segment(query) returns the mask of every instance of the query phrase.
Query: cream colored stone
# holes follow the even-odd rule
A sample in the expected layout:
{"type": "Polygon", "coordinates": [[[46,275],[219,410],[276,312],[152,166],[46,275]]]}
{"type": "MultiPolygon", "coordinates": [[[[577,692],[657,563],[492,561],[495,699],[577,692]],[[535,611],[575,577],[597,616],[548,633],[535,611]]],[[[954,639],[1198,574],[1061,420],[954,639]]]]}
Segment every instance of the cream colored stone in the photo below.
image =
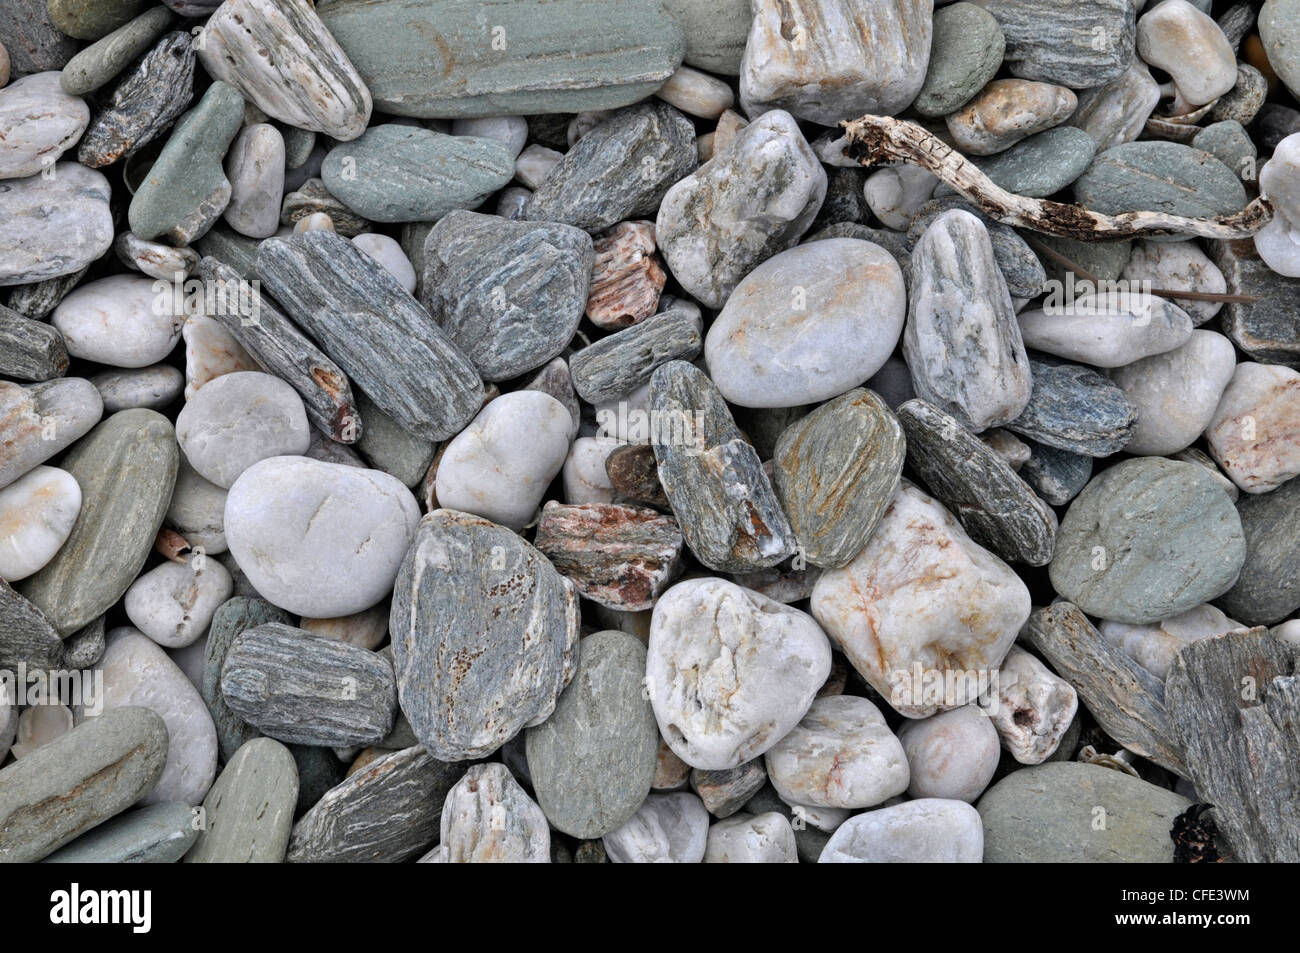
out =
{"type": "Polygon", "coordinates": [[[1077,106],[1077,98],[1070,89],[1052,84],[1020,79],[1005,79],[991,81],[977,96],[957,112],[946,117],[945,121],[950,134],[960,150],[968,154],[982,156],[1001,152],[1031,135],[1060,124],[1074,112],[1077,106]]]}
{"type": "Polygon", "coordinates": [[[1209,604],[1203,604],[1173,617],[1154,623],[1142,625],[1102,621],[1098,629],[1106,642],[1123,653],[1163,681],[1166,677],[1179,651],[1192,642],[1221,636],[1230,632],[1244,630],[1248,628],[1225,615],[1221,610],[1209,604]]]}
{"type": "Polygon", "coordinates": [[[1142,15],[1137,22],[1136,40],[1138,53],[1145,62],[1168,73],[1175,86],[1180,102],[1194,108],[1211,103],[1233,88],[1237,77],[1237,64],[1234,50],[1217,23],[1186,0],[1163,0],[1142,15]]]}
{"type": "Polygon", "coordinates": [[[1246,493],[1266,493],[1300,473],[1300,372],[1283,366],[1244,362],[1237,366],[1205,433],[1210,453],[1233,481],[1246,493]]]}
{"type": "Polygon", "coordinates": [[[1078,711],[1078,696],[1073,686],[1053,673],[1033,655],[1013,644],[999,671],[996,696],[989,708],[989,717],[1003,747],[1021,764],[1040,764],[1055,752],[1078,711]]]}

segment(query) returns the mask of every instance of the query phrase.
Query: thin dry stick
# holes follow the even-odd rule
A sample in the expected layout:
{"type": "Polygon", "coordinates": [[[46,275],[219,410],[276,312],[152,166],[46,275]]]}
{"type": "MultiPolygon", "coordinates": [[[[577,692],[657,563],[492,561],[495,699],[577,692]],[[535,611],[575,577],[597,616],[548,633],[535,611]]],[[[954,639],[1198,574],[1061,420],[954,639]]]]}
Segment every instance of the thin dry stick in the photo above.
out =
{"type": "Polygon", "coordinates": [[[867,166],[892,161],[903,161],[927,169],[990,216],[1003,223],[1051,235],[1086,241],[1098,241],[1145,236],[1193,236],[1229,240],[1249,237],[1265,226],[1272,218],[1272,207],[1264,198],[1257,198],[1236,214],[1216,219],[1197,219],[1141,210],[1108,216],[1077,205],[1031,198],[1011,193],[993,183],[981,170],[951,147],[916,124],[895,118],[870,115],[841,123],[849,142],[847,154],[867,166]]]}

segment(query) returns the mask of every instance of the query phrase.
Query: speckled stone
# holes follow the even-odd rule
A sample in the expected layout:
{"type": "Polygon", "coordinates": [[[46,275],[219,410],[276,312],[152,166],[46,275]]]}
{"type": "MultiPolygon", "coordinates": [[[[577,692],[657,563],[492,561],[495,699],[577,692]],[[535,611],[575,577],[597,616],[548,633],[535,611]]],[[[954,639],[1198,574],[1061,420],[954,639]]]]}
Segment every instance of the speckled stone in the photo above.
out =
{"type": "Polygon", "coordinates": [[[148,9],[127,23],[80,51],[63,66],[60,76],[63,90],[71,95],[85,95],[107,84],[138,56],[144,53],[174,20],[172,13],[163,6],[148,9]]]}
{"type": "Polygon", "coordinates": [[[291,616],[262,599],[237,596],[224,603],[214,614],[204,646],[204,666],[200,691],[216,726],[222,761],[229,762],[241,746],[249,740],[260,736],[260,731],[247,723],[229,707],[220,688],[221,673],[231,646],[237,636],[245,630],[270,622],[292,624],[291,616]]]}

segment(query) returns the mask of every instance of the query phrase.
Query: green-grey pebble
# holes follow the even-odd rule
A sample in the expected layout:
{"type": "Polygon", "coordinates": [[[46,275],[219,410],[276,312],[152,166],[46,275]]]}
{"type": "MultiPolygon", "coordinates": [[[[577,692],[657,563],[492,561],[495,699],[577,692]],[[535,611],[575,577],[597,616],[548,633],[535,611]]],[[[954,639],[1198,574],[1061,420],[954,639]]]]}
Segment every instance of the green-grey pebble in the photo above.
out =
{"type": "Polygon", "coordinates": [[[1137,409],[1120,387],[1090,367],[1040,358],[1029,360],[1032,382],[1030,401],[1019,417],[1003,426],[1009,430],[1047,445],[1094,457],[1104,457],[1117,452],[1130,440],[1137,420],[1137,409]]]}
{"type": "Polygon", "coordinates": [[[269,738],[255,738],[245,743],[221,772],[203,801],[204,823],[194,846],[185,858],[186,863],[279,863],[283,861],[292,828],[298,796],[298,774],[294,757],[285,746],[269,738]]]}
{"type": "Polygon", "coordinates": [[[973,3],[960,2],[935,9],[929,63],[923,85],[912,105],[921,116],[942,117],[958,110],[977,94],[996,73],[1002,62],[1006,42],[998,22],[990,13],[973,3]]]}
{"type": "Polygon", "coordinates": [[[1096,144],[1086,131],[1070,126],[1058,126],[1028,138],[1007,150],[976,164],[994,183],[1009,192],[1039,198],[1050,196],[1071,184],[1088,168],[1096,152],[1096,144]]]}
{"type": "Polygon", "coordinates": [[[664,5],[670,14],[682,27],[685,40],[684,63],[700,70],[730,76],[738,75],[752,20],[749,0],[664,0],[664,5]]]}
{"type": "Polygon", "coordinates": [[[198,834],[194,809],[186,803],[162,803],[147,806],[121,815],[97,827],[45,858],[44,863],[173,863],[181,859],[190,849],[198,834]]]}
{"type": "Polygon", "coordinates": [[[401,426],[378,407],[362,392],[358,390],[353,393],[358,411],[364,426],[356,446],[372,467],[392,475],[408,487],[413,488],[424,478],[440,444],[412,433],[401,426]]]}
{"type": "Polygon", "coordinates": [[[61,76],[61,84],[64,91],[74,95],[83,95],[102,87],[124,70],[126,66],[143,53],[164,33],[173,20],[173,14],[166,7],[157,5],[81,51],[64,66],[61,76]]]}
{"type": "Polygon", "coordinates": [[[1300,607],[1300,481],[1292,479],[1270,492],[1262,494],[1242,494],[1237,504],[1246,542],[1246,559],[1236,583],[1219,601],[1221,608],[1233,618],[1251,626],[1277,623],[1300,607]]]}
{"type": "Polygon", "coordinates": [[[63,33],[80,40],[98,40],[127,23],[139,12],[148,0],[49,0],[48,8],[51,20],[63,33]]]}
{"type": "Polygon", "coordinates": [[[1223,120],[1205,127],[1192,138],[1192,146],[1213,155],[1241,178],[1254,178],[1255,160],[1257,156],[1257,148],[1240,122],[1233,120],[1223,120]]]}
{"type": "Polygon", "coordinates": [[[1074,184],[1074,193],[1078,202],[1095,211],[1110,214],[1144,210],[1195,218],[1211,218],[1238,213],[1247,203],[1246,192],[1235,172],[1211,154],[1180,143],[1161,141],[1124,142],[1100,153],[1074,184]]]}
{"type": "Polygon", "coordinates": [[[237,596],[220,605],[213,615],[205,644],[204,665],[200,691],[216,726],[221,758],[228,762],[245,742],[262,735],[259,730],[243,721],[226,703],[220,689],[221,673],[231,646],[237,636],[245,630],[270,622],[292,624],[293,618],[282,610],[261,599],[237,596]]]}

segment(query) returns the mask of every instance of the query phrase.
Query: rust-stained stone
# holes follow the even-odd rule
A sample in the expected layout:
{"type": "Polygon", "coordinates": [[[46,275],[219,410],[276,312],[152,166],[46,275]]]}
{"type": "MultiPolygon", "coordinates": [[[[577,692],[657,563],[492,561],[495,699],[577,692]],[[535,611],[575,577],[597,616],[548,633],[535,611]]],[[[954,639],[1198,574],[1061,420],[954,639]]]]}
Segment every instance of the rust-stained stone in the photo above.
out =
{"type": "Polygon", "coordinates": [[[669,510],[669,502],[659,481],[657,465],[653,449],[648,445],[626,444],[615,449],[606,457],[605,466],[607,474],[616,493],[632,502],[669,510]]]}
{"type": "Polygon", "coordinates": [[[654,314],[667,276],[657,257],[654,225],[646,221],[627,221],[615,225],[596,236],[594,241],[595,255],[586,309],[587,317],[600,328],[619,329],[633,325],[654,314]]]}

